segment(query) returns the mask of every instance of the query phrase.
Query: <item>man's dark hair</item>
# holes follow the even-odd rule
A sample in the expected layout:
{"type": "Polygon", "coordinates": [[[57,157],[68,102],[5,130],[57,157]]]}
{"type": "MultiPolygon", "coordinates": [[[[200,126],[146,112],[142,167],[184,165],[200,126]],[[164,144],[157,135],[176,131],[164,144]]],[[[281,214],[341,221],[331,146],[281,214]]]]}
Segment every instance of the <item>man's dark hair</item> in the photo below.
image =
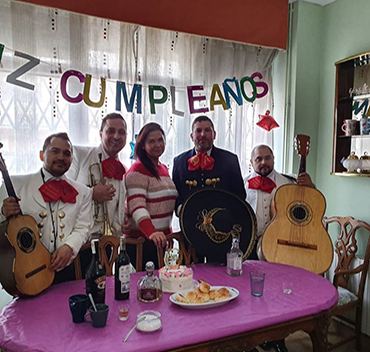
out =
{"type": "Polygon", "coordinates": [[[210,122],[213,130],[214,130],[214,125],[211,119],[205,115],[201,115],[194,119],[194,120],[191,127],[192,127],[192,132],[194,127],[194,126],[197,122],[201,122],[206,121],[210,122]]]}
{"type": "Polygon", "coordinates": [[[124,123],[126,131],[127,129],[127,124],[125,120],[121,114],[117,113],[108,113],[102,120],[100,130],[102,132],[107,122],[107,120],[114,119],[121,119],[124,123]]]}
{"type": "Polygon", "coordinates": [[[156,165],[152,161],[147,154],[144,148],[148,136],[150,132],[159,131],[163,136],[165,141],[165,135],[164,131],[158,123],[152,122],[143,126],[138,135],[135,145],[135,155],[148,170],[152,175],[158,179],[160,179],[159,173],[156,165]]]}
{"type": "MultiPolygon", "coordinates": [[[[73,147],[71,141],[69,138],[68,134],[65,132],[58,132],[60,133],[56,133],[49,136],[45,139],[42,151],[45,152],[47,147],[51,144],[51,139],[54,138],[60,138],[64,140],[69,142],[72,148],[73,147]]],[[[73,150],[73,148],[70,149],[73,150]]]]}

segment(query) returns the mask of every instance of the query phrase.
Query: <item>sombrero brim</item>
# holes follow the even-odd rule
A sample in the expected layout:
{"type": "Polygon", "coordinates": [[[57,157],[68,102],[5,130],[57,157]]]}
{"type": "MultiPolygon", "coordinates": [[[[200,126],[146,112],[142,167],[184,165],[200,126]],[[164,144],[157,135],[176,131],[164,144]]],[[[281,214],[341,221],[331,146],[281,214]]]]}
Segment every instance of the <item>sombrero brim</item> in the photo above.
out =
{"type": "Polygon", "coordinates": [[[253,210],[250,205],[233,194],[223,190],[209,188],[197,191],[191,194],[182,206],[180,214],[180,223],[181,229],[185,237],[188,241],[195,249],[198,254],[206,256],[209,261],[226,263],[226,253],[230,250],[233,236],[239,235],[239,246],[243,253],[243,260],[247,259],[253,248],[256,240],[257,226],[256,217],[253,210]]]}

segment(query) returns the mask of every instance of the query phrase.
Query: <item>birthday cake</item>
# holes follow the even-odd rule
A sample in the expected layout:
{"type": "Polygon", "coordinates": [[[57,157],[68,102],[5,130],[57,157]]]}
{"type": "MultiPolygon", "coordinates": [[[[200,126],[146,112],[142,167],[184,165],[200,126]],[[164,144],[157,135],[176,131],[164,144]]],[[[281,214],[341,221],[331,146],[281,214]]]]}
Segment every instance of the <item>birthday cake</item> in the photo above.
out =
{"type": "Polygon", "coordinates": [[[172,293],[180,291],[194,288],[193,277],[193,273],[192,269],[182,265],[177,268],[173,269],[169,267],[162,267],[159,271],[159,277],[162,282],[162,291],[172,293]]]}

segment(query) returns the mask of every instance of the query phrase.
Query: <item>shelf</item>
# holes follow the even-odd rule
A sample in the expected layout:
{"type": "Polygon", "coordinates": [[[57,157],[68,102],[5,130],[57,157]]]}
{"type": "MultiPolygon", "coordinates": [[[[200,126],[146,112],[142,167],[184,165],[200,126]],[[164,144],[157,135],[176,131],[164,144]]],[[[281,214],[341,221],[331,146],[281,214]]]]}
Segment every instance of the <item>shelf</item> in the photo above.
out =
{"type": "Polygon", "coordinates": [[[342,139],[343,137],[343,139],[350,138],[370,138],[370,134],[366,135],[355,135],[347,136],[341,135],[343,136],[337,136],[337,137],[342,139]]]}
{"type": "Polygon", "coordinates": [[[343,102],[350,101],[354,98],[347,96],[349,97],[344,97],[338,98],[338,102],[343,102]]]}
{"type": "Polygon", "coordinates": [[[336,176],[353,177],[370,177],[370,174],[362,174],[356,173],[340,172],[332,172],[329,174],[336,176]]]}

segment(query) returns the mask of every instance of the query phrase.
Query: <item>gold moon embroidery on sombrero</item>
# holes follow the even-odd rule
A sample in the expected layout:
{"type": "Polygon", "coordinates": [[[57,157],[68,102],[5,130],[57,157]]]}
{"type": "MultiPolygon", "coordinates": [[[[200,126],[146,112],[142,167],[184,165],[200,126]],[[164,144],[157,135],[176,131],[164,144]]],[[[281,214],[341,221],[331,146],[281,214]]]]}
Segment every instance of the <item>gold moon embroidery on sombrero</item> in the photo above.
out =
{"type": "Polygon", "coordinates": [[[196,228],[205,233],[213,242],[217,243],[221,243],[226,241],[230,236],[240,238],[240,234],[243,228],[238,224],[233,225],[231,230],[227,233],[219,231],[212,225],[213,217],[218,211],[227,210],[224,208],[214,208],[208,212],[205,208],[200,212],[197,218],[199,222],[196,224],[196,228]]]}

